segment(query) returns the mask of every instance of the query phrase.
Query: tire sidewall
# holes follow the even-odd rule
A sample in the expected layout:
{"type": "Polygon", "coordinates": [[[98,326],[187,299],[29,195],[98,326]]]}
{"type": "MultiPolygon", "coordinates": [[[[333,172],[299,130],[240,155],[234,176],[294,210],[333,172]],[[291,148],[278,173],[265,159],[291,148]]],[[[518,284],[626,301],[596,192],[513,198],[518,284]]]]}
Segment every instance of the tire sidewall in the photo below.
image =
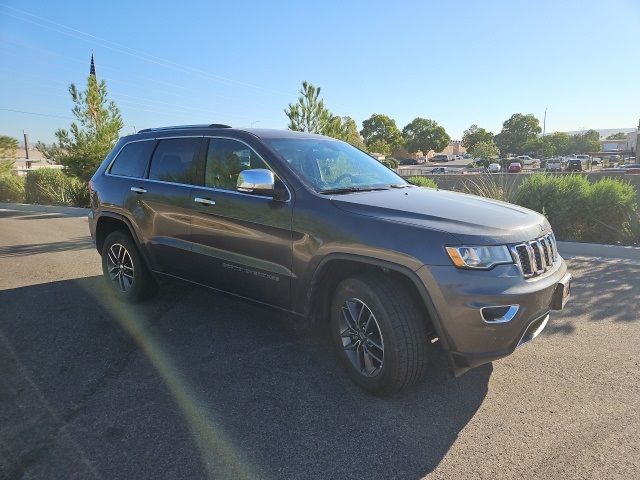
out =
{"type": "Polygon", "coordinates": [[[102,259],[102,267],[104,278],[108,283],[112,292],[120,299],[127,302],[133,302],[139,300],[143,293],[145,278],[144,271],[145,267],[136,246],[129,235],[121,231],[115,231],[108,235],[104,242],[101,253],[102,259]],[[132,261],[134,270],[133,283],[130,289],[125,292],[120,291],[113,283],[108,273],[107,258],[107,253],[112,245],[117,243],[121,244],[127,249],[132,261]]]}
{"type": "Polygon", "coordinates": [[[369,391],[376,393],[383,393],[392,380],[397,371],[398,358],[397,353],[399,346],[393,329],[388,321],[389,312],[376,293],[367,283],[356,277],[345,280],[338,285],[332,299],[331,306],[330,336],[333,344],[343,365],[354,382],[369,391]],[[343,302],[351,298],[355,298],[364,302],[374,315],[382,334],[384,345],[384,359],[381,371],[375,377],[368,377],[362,374],[351,362],[344,351],[340,334],[340,327],[339,323],[343,302]]]}

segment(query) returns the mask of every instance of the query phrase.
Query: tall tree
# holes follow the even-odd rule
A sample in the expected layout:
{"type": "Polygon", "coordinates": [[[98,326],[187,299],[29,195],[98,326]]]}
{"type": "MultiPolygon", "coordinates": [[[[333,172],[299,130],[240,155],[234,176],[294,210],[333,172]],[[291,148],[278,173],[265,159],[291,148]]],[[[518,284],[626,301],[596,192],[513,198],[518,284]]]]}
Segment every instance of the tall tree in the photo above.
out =
{"type": "Polygon", "coordinates": [[[341,117],[333,115],[321,134],[328,136],[347,142],[360,149],[366,149],[362,138],[359,133],[357,125],[354,119],[348,116],[341,117]]]}
{"type": "Polygon", "coordinates": [[[69,92],[75,105],[72,111],[78,122],[72,122],[69,130],[59,129],[54,133],[57,141],[52,147],[48,147],[38,141],[37,148],[47,158],[65,166],[65,172],[86,181],[91,177],[101,162],[116,143],[123,125],[122,119],[118,108],[114,102],[108,99],[107,88],[104,80],[98,82],[95,75],[91,73],[87,80],[87,87],[85,91],[79,91],[74,83],[70,85],[69,92]]]}
{"type": "Polygon", "coordinates": [[[535,141],[537,136],[542,130],[540,126],[539,121],[534,115],[530,114],[525,115],[520,113],[516,113],[503,123],[502,131],[495,137],[495,141],[498,147],[503,154],[507,153],[520,154],[526,153],[527,142],[535,141]]]}
{"type": "Polygon", "coordinates": [[[0,135],[0,175],[9,174],[13,172],[14,158],[15,154],[15,150],[19,148],[19,143],[15,138],[8,136],[0,135]]]}
{"type": "Polygon", "coordinates": [[[320,98],[321,88],[314,86],[306,81],[303,81],[299,96],[297,102],[289,105],[284,111],[289,119],[289,123],[288,128],[291,130],[322,134],[328,129],[335,128],[335,125],[331,126],[329,123],[336,120],[326,107],[323,100],[320,98]]]}
{"type": "Polygon", "coordinates": [[[450,143],[450,138],[443,127],[439,125],[434,120],[418,117],[403,128],[402,133],[405,139],[406,147],[411,154],[421,150],[425,155],[431,150],[438,152],[443,150],[450,143]]]}
{"type": "Polygon", "coordinates": [[[600,151],[600,134],[595,130],[591,129],[581,133],[571,136],[571,151],[574,153],[583,153],[596,152],[600,151]]]}
{"type": "Polygon", "coordinates": [[[489,141],[482,141],[475,144],[469,149],[469,153],[471,153],[475,158],[480,159],[480,163],[486,166],[495,158],[499,157],[500,153],[498,148],[493,140],[489,141]]]}
{"type": "Polygon", "coordinates": [[[606,140],[626,140],[627,138],[627,134],[623,132],[618,132],[614,134],[612,134],[606,137],[606,140]]]}
{"type": "Polygon", "coordinates": [[[475,145],[481,142],[490,143],[494,142],[494,134],[481,127],[479,127],[475,124],[472,124],[468,129],[464,131],[462,141],[462,145],[468,150],[466,151],[471,151],[475,145]]]}
{"type": "Polygon", "coordinates": [[[543,153],[544,157],[550,157],[558,155],[566,155],[571,153],[571,137],[567,134],[563,132],[555,132],[541,138],[541,142],[540,149],[543,153]]]}
{"type": "MultiPolygon", "coordinates": [[[[387,145],[390,152],[396,151],[402,147],[404,142],[402,134],[398,128],[395,121],[386,115],[382,114],[374,114],[368,119],[363,122],[363,128],[360,132],[369,151],[372,151],[373,145],[380,146],[382,141],[387,145]]],[[[379,154],[384,152],[375,152],[379,154]]]]}
{"type": "Polygon", "coordinates": [[[19,149],[19,142],[15,138],[8,136],[4,135],[0,135],[0,159],[13,159],[15,154],[15,150],[19,149]]]}

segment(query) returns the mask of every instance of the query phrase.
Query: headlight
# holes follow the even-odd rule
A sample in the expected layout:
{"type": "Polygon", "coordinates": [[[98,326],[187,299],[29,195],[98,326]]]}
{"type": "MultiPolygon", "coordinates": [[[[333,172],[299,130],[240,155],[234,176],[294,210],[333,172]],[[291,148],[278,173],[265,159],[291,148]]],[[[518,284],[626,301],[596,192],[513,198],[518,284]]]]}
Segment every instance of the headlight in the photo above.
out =
{"type": "Polygon", "coordinates": [[[459,247],[446,247],[446,250],[454,265],[459,268],[484,269],[488,269],[496,265],[513,263],[513,259],[507,246],[461,246],[459,247]]]}

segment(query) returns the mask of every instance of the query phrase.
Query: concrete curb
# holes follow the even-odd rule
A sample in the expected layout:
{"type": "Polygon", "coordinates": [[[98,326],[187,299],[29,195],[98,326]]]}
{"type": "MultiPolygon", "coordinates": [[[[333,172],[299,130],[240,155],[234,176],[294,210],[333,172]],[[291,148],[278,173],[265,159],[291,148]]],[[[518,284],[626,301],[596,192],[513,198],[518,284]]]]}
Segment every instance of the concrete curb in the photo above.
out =
{"type": "Polygon", "coordinates": [[[26,204],[4,203],[0,203],[0,209],[10,210],[24,212],[30,212],[53,213],[62,214],[71,216],[82,217],[88,215],[89,209],[85,208],[46,205],[26,204]]]}
{"type": "Polygon", "coordinates": [[[558,250],[562,256],[577,256],[588,257],[611,258],[635,260],[640,261],[640,247],[623,246],[609,245],[590,243],[571,242],[563,241],[558,241],[558,250]]]}

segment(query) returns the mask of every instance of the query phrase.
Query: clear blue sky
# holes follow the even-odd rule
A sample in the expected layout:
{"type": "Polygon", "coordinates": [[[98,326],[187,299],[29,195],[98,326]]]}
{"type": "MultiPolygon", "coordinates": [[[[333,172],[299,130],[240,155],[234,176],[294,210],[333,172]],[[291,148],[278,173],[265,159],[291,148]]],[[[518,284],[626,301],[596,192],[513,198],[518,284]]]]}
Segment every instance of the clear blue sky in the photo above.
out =
{"type": "Polygon", "coordinates": [[[283,108],[296,97],[302,79],[321,87],[326,104],[335,114],[353,116],[359,124],[374,112],[393,116],[400,128],[417,116],[431,118],[442,124],[453,138],[460,138],[464,129],[474,122],[497,133],[503,121],[515,112],[532,113],[541,118],[548,107],[547,132],[636,126],[640,115],[640,3],[636,0],[584,1],[401,1],[245,2],[241,1],[171,2],[68,2],[0,0],[0,133],[18,137],[25,128],[34,140],[52,141],[54,129],[70,125],[71,101],[66,89],[71,81],[84,85],[92,49],[95,55],[98,78],[105,80],[123,115],[127,132],[145,127],[186,123],[224,122],[236,126],[287,127],[283,108]],[[42,114],[14,113],[5,109],[42,114]]]}

